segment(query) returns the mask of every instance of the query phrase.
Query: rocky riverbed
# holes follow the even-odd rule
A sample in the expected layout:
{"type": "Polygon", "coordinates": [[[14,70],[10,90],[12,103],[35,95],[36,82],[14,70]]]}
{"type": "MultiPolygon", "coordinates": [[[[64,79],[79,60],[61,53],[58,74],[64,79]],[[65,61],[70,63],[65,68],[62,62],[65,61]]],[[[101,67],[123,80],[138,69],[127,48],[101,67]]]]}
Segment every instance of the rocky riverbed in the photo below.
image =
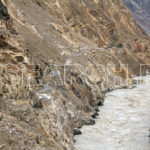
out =
{"type": "Polygon", "coordinates": [[[150,75],[145,77],[141,77],[144,82],[137,82],[139,83],[136,88],[130,89],[122,89],[116,90],[111,92],[106,95],[105,105],[101,109],[99,116],[96,120],[96,124],[92,126],[85,126],[81,129],[83,134],[75,137],[76,141],[76,146],[80,150],[102,150],[100,149],[109,150],[149,150],[150,148],[149,130],[150,124],[150,116],[149,118],[150,110],[150,75]]]}

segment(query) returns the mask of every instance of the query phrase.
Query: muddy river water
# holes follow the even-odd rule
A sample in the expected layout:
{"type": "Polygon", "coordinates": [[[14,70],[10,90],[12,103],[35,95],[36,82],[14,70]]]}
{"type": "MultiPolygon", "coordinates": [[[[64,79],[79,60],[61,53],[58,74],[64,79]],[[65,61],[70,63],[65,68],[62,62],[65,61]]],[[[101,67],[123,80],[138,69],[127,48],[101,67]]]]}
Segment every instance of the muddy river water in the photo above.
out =
{"type": "Polygon", "coordinates": [[[141,77],[144,83],[138,84],[136,88],[130,89],[119,89],[111,92],[106,95],[105,103],[103,107],[101,107],[99,115],[96,120],[96,124],[92,126],[84,126],[81,130],[83,134],[75,137],[76,143],[76,147],[80,150],[150,150],[150,136],[149,138],[150,130],[149,132],[150,126],[150,76],[145,77],[141,77]]]}

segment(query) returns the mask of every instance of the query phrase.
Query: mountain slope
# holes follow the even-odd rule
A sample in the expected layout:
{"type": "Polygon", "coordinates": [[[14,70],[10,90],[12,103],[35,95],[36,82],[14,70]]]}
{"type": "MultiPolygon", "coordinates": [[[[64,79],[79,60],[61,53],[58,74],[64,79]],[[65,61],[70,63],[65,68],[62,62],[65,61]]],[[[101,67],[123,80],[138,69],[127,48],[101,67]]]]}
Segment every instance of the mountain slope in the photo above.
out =
{"type": "Polygon", "coordinates": [[[139,0],[122,0],[127,6],[132,11],[133,15],[137,21],[146,32],[150,35],[150,8],[149,10],[150,6],[150,1],[148,0],[141,0],[143,1],[139,0]]]}
{"type": "Polygon", "coordinates": [[[73,140],[74,134],[78,133],[78,128],[85,124],[94,124],[93,118],[98,110],[97,106],[102,105],[104,101],[104,94],[108,91],[121,86],[126,87],[126,84],[131,83],[131,77],[140,74],[140,67],[141,63],[145,66],[141,72],[143,75],[150,64],[150,42],[148,37],[133,19],[130,11],[118,0],[62,0],[2,0],[0,4],[1,10],[1,14],[0,18],[1,26],[0,47],[3,60],[1,62],[17,65],[18,72],[16,73],[13,68],[6,68],[1,76],[10,75],[10,77],[3,80],[5,87],[1,86],[0,89],[2,91],[0,105],[0,131],[2,135],[0,138],[1,147],[4,149],[25,149],[30,150],[34,149],[51,150],[74,150],[74,145],[73,140]],[[18,78],[25,82],[16,84],[18,78]],[[24,75],[20,70],[25,70],[24,75]],[[9,51],[9,55],[4,54],[9,51]],[[10,79],[16,79],[11,82],[10,79]],[[15,57],[19,55],[23,57],[15,57]]]}

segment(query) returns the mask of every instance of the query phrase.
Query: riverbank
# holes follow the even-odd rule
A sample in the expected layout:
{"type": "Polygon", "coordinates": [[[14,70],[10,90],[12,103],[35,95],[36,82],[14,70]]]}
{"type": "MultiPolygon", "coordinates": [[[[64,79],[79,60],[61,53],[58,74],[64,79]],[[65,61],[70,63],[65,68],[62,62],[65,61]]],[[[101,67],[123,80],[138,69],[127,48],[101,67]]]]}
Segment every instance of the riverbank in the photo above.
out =
{"type": "Polygon", "coordinates": [[[140,78],[145,82],[139,82],[142,84],[137,85],[137,87],[133,89],[119,89],[106,94],[105,105],[101,109],[99,116],[96,120],[96,124],[93,126],[84,126],[81,130],[83,134],[75,137],[76,142],[76,146],[80,150],[98,150],[103,149],[108,150],[112,149],[113,150],[128,150],[132,149],[141,150],[149,150],[150,147],[149,138],[150,117],[149,119],[150,108],[149,110],[150,104],[149,96],[150,88],[149,90],[150,84],[150,76],[140,78]]]}

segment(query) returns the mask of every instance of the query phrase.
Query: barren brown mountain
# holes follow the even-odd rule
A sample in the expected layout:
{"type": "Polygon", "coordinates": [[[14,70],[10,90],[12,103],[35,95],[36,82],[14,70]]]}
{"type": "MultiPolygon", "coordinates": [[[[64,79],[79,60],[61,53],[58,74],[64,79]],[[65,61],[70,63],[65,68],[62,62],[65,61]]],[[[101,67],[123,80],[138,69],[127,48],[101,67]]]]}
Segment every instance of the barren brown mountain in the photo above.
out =
{"type": "Polygon", "coordinates": [[[74,150],[74,143],[73,136],[79,132],[78,128],[85,124],[94,124],[93,118],[98,110],[98,105],[103,105],[104,95],[105,92],[125,85],[125,83],[131,83],[130,77],[140,74],[140,64],[145,64],[145,68],[142,71],[142,75],[150,62],[150,39],[134,20],[129,10],[123,4],[120,0],[26,0],[0,0],[0,64],[1,68],[0,101],[0,149],[9,150],[25,150],[74,150]],[[64,64],[66,68],[66,72],[64,75],[64,64]],[[123,84],[121,85],[118,84],[121,79],[123,84]],[[114,79],[118,85],[115,87],[114,79]],[[102,81],[107,78],[107,82],[102,81]]]}

